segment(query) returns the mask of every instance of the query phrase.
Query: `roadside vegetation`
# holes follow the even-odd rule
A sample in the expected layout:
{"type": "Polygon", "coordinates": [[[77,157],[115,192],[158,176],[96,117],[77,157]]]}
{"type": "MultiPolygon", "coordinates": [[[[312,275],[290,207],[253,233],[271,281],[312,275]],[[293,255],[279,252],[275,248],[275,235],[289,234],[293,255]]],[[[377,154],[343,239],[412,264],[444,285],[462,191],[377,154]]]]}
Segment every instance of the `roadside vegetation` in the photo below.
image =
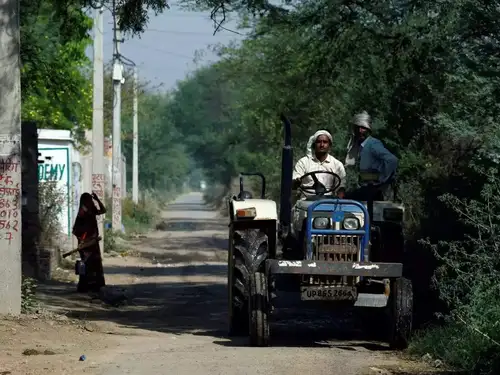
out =
{"type": "MultiPolygon", "coordinates": [[[[166,206],[179,192],[163,193],[159,193],[152,191],[143,191],[137,204],[136,205],[130,197],[123,199],[122,204],[122,219],[123,231],[111,230],[111,218],[109,214],[105,221],[104,253],[126,253],[131,250],[126,243],[126,240],[134,238],[138,236],[143,235],[152,230],[160,223],[162,210],[166,208],[166,206]]],[[[106,203],[111,213],[112,205],[111,199],[107,197],[106,203]]]]}

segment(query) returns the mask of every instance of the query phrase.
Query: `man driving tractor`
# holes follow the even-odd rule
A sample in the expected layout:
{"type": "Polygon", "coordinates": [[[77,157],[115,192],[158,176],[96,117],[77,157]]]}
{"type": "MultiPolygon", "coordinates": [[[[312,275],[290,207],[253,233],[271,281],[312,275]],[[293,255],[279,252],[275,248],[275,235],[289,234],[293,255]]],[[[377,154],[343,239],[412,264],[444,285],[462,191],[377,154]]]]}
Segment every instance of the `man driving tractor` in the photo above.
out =
{"type": "Polygon", "coordinates": [[[372,136],[372,123],[370,115],[365,111],[355,115],[352,122],[353,128],[353,133],[347,148],[346,166],[351,166],[358,165],[359,173],[359,188],[347,193],[344,198],[358,200],[387,200],[391,188],[391,184],[394,180],[398,163],[397,157],[387,150],[381,141],[372,136]]]}
{"type": "MultiPolygon", "coordinates": [[[[344,190],[346,173],[343,164],[338,160],[329,154],[332,143],[332,136],[327,130],[318,130],[309,140],[307,146],[307,154],[296,163],[293,173],[293,182],[292,187],[295,191],[299,186],[311,188],[314,184],[312,176],[301,177],[311,172],[322,171],[335,173],[340,179],[340,184],[337,193],[344,190]]],[[[317,178],[324,186],[328,190],[332,189],[334,184],[334,176],[330,174],[318,174],[317,178]]],[[[304,199],[313,193],[308,193],[301,190],[301,199],[304,199]]],[[[331,192],[333,196],[336,192],[331,192]]]]}
{"type": "MultiPolygon", "coordinates": [[[[386,200],[390,194],[392,184],[394,180],[398,163],[397,157],[387,150],[381,141],[372,136],[372,121],[370,115],[364,111],[355,115],[352,122],[353,128],[353,133],[347,148],[346,166],[353,166],[357,164],[359,172],[358,188],[350,192],[345,192],[346,176],[344,165],[338,160],[329,154],[332,143],[332,136],[327,130],[320,130],[310,137],[307,147],[307,155],[299,160],[294,168],[292,189],[296,190],[300,186],[311,189],[314,185],[313,179],[316,178],[328,191],[333,188],[335,176],[325,173],[312,176],[301,177],[311,172],[320,171],[335,173],[340,179],[340,184],[336,191],[332,191],[325,195],[335,195],[342,198],[364,201],[369,200],[386,200]]],[[[301,189],[301,200],[315,194],[311,192],[306,192],[301,189]]]]}

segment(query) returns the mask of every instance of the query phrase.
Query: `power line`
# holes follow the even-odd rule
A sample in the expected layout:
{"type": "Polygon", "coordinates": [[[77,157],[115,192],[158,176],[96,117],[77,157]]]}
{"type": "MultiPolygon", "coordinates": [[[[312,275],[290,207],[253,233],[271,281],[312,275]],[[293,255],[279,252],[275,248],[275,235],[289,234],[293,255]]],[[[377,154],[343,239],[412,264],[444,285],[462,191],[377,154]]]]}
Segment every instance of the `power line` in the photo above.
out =
{"type": "Polygon", "coordinates": [[[210,17],[204,13],[194,14],[197,12],[177,12],[177,13],[170,11],[168,11],[163,14],[170,16],[168,17],[179,17],[183,18],[200,19],[210,21],[210,17]]]}
{"type": "Polygon", "coordinates": [[[196,56],[190,56],[182,54],[175,52],[165,50],[148,45],[136,44],[135,47],[138,47],[156,51],[162,53],[169,55],[187,59],[192,60],[196,58],[196,56]]]}
{"type": "MultiPolygon", "coordinates": [[[[203,36],[214,36],[210,33],[196,32],[187,31],[171,30],[162,30],[158,29],[148,28],[144,31],[148,32],[149,31],[163,33],[177,35],[184,35],[203,36]]],[[[240,33],[229,29],[223,28],[225,30],[237,35],[244,36],[251,36],[249,35],[240,33]]],[[[233,37],[233,35],[225,34],[217,34],[224,36],[233,37]]]]}
{"type": "MultiPolygon", "coordinates": [[[[206,36],[213,37],[212,32],[194,32],[190,31],[170,30],[165,30],[150,28],[146,28],[144,32],[154,32],[168,34],[183,36],[206,36]]],[[[220,26],[220,28],[229,32],[233,34],[245,37],[252,36],[249,34],[245,34],[220,26]]],[[[217,33],[218,36],[233,37],[235,35],[217,33]]],[[[106,30],[102,35],[110,34],[106,30]]],[[[109,25],[113,25],[113,22],[110,22],[109,25]]]]}

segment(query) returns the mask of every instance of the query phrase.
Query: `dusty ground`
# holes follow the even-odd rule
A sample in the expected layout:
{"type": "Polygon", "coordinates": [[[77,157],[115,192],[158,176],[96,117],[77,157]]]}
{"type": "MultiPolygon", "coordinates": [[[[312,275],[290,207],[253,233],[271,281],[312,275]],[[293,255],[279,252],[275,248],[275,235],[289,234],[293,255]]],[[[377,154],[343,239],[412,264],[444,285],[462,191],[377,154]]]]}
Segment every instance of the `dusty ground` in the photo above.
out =
{"type": "MultiPolygon", "coordinates": [[[[0,320],[0,374],[105,374],[109,375],[128,374],[222,375],[295,374],[312,373],[316,375],[337,374],[349,375],[414,373],[426,370],[425,366],[403,359],[398,353],[390,352],[384,344],[356,339],[359,335],[349,323],[336,324],[328,317],[295,311],[286,320],[272,326],[275,342],[272,348],[248,348],[245,339],[230,340],[226,336],[226,267],[227,223],[203,206],[200,194],[192,193],[177,200],[165,214],[165,227],[131,243],[130,247],[138,256],[110,257],[105,259],[106,279],[111,291],[104,296],[107,302],[74,293],[74,283],[55,282],[39,286],[39,298],[42,304],[41,313],[19,319],[0,320]],[[78,360],[82,354],[86,357],[84,361],[78,360]]],[[[75,276],[68,272],[66,278],[75,280],[75,276]]]]}

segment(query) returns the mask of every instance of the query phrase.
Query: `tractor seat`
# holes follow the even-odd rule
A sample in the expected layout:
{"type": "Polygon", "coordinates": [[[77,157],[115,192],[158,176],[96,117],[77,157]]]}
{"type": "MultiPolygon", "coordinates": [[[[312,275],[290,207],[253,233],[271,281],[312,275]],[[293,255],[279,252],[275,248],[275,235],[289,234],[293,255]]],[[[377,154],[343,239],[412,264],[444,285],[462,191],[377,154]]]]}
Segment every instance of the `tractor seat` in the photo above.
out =
{"type": "Polygon", "coordinates": [[[248,191],[243,191],[238,194],[237,199],[238,200],[243,201],[241,200],[252,199],[253,197],[253,195],[248,191]]]}

